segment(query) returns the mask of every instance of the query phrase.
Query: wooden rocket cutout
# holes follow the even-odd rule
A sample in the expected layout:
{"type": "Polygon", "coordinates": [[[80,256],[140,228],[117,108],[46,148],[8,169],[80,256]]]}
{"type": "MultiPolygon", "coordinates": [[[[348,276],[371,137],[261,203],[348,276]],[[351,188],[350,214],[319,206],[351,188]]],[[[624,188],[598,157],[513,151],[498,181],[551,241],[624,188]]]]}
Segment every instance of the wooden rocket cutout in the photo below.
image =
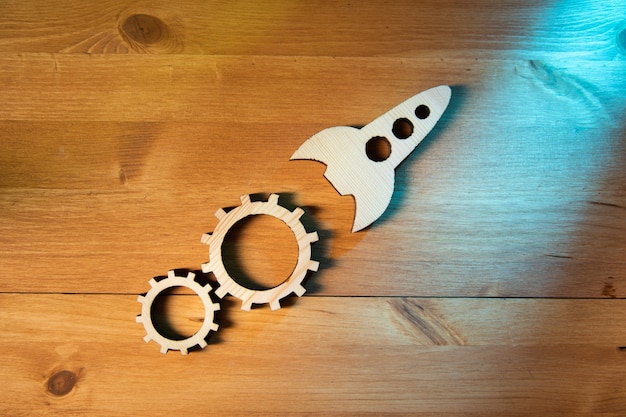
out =
{"type": "Polygon", "coordinates": [[[290,159],[309,159],[321,162],[327,166],[324,176],[341,195],[353,195],[355,200],[355,216],[351,232],[356,232],[370,225],[380,217],[389,205],[393,193],[395,177],[395,169],[416,147],[432,129],[447,107],[451,96],[451,88],[445,85],[432,88],[413,96],[360,129],[343,126],[332,127],[321,131],[305,141],[290,159]]]}

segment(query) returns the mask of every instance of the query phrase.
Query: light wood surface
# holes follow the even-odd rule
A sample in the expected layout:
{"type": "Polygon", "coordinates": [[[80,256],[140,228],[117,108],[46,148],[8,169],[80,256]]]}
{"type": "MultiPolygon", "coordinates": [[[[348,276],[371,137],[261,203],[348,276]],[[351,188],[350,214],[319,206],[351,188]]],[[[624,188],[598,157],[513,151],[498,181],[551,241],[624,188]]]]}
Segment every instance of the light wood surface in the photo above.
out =
{"type": "MultiPolygon", "coordinates": [[[[626,13],[619,1],[529,1],[268,2],[71,1],[12,1],[0,3],[0,329],[0,415],[135,415],[413,415],[500,416],[504,415],[623,416],[626,412],[626,161],[626,13]],[[137,295],[148,291],[148,281],[172,269],[192,271],[206,283],[215,279],[199,270],[209,254],[200,236],[215,229],[217,209],[236,205],[241,194],[265,200],[273,192],[289,210],[302,206],[304,228],[319,233],[310,258],[320,261],[319,270],[305,281],[305,296],[283,300],[280,311],[264,307],[241,312],[239,301],[227,296],[216,316],[220,326],[203,351],[162,355],[155,343],[144,344],[137,295]],[[398,169],[390,207],[373,226],[353,235],[354,200],[340,196],[323,177],[324,166],[315,161],[289,161],[295,150],[312,135],[331,126],[362,126],[416,93],[441,84],[452,86],[451,104],[435,128],[398,169]]],[[[244,223],[222,247],[230,269],[269,288],[291,273],[299,253],[284,224],[260,217],[244,223]]],[[[205,312],[198,297],[183,291],[165,296],[156,311],[174,333],[189,335],[199,328],[205,312]]]]}

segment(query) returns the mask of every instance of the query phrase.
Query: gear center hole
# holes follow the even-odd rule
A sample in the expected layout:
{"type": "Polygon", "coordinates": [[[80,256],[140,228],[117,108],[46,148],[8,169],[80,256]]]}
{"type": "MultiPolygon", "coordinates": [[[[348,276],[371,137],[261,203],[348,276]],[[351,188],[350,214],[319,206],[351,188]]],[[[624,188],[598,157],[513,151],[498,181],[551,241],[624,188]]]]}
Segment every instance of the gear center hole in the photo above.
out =
{"type": "Polygon", "coordinates": [[[186,287],[176,286],[167,289],[158,294],[154,300],[151,307],[151,316],[154,327],[162,336],[172,340],[183,340],[193,335],[199,331],[202,326],[205,315],[205,310],[202,301],[195,292],[186,287]]]}
{"type": "Polygon", "coordinates": [[[224,239],[222,246],[222,253],[224,266],[234,281],[243,286],[252,290],[264,290],[276,287],[288,279],[295,268],[298,257],[298,244],[290,228],[280,220],[270,215],[260,214],[245,217],[230,228],[224,239]]]}

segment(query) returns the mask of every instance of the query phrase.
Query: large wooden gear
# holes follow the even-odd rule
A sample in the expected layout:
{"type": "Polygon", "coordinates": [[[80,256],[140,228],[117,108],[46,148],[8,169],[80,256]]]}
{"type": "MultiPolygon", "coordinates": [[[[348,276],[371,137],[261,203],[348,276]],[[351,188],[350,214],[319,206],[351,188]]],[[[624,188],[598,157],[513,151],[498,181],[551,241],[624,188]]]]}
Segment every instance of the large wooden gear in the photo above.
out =
{"type": "Polygon", "coordinates": [[[240,197],[241,205],[227,212],[221,208],[215,213],[219,221],[213,233],[203,234],[201,241],[209,246],[209,262],[202,264],[202,272],[212,272],[221,286],[215,292],[221,299],[228,293],[241,300],[243,310],[250,310],[252,304],[269,304],[271,309],[275,310],[280,308],[280,300],[294,292],[299,297],[305,293],[305,288],[301,285],[308,271],[317,271],[319,263],[311,259],[311,244],[318,240],[317,232],[308,233],[299,219],[305,213],[300,207],[291,211],[279,205],[277,194],[270,194],[268,201],[251,201],[249,194],[240,197]],[[296,265],[289,277],[276,287],[262,290],[257,290],[245,287],[230,276],[224,265],[222,257],[222,247],[226,234],[236,223],[249,216],[262,214],[273,216],[286,224],[293,233],[298,245],[298,257],[296,265]]]}

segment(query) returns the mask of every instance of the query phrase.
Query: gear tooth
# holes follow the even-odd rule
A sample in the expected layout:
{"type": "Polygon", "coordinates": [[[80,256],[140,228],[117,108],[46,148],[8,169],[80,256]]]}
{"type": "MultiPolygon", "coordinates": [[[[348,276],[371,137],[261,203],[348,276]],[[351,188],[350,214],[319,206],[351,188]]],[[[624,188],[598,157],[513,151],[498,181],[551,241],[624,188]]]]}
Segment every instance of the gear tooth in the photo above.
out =
{"type": "Polygon", "coordinates": [[[188,355],[188,351],[186,347],[181,347],[180,351],[181,355],[185,356],[188,355]]]}
{"type": "Polygon", "coordinates": [[[212,331],[217,331],[219,327],[219,325],[215,323],[212,323],[210,328],[211,328],[212,331]]]}
{"type": "Polygon", "coordinates": [[[220,208],[215,212],[215,216],[220,220],[225,217],[227,213],[226,212],[224,209],[220,208]]]}
{"type": "Polygon", "coordinates": [[[219,298],[223,298],[227,293],[228,292],[225,288],[224,286],[220,286],[215,292],[215,293],[219,298]]]}
{"type": "Polygon", "coordinates": [[[302,286],[300,285],[294,289],[294,293],[299,297],[301,297],[306,291],[306,289],[302,286]]]}
{"type": "Polygon", "coordinates": [[[314,260],[310,260],[309,263],[309,265],[307,269],[314,272],[318,271],[319,267],[319,262],[314,260]]]}
{"type": "Polygon", "coordinates": [[[279,195],[277,194],[271,194],[268,199],[268,203],[272,204],[273,205],[278,205],[279,195]]]}
{"type": "Polygon", "coordinates": [[[302,216],[304,214],[304,210],[302,208],[298,207],[292,211],[292,215],[293,215],[292,219],[297,220],[299,220],[302,216]]]}
{"type": "Polygon", "coordinates": [[[208,261],[207,263],[203,263],[201,266],[203,272],[206,273],[211,272],[211,269],[210,264],[208,261]]]}
{"type": "Polygon", "coordinates": [[[218,303],[213,303],[212,305],[213,311],[219,311],[221,308],[220,304],[218,303]]]}
{"type": "Polygon", "coordinates": [[[242,305],[241,309],[245,311],[251,311],[252,301],[246,300],[248,301],[242,301],[242,305]]]}
{"type": "Polygon", "coordinates": [[[143,340],[147,343],[151,341],[152,339],[147,333],[143,338],[143,340]]]}
{"type": "Polygon", "coordinates": [[[142,315],[137,315],[135,319],[136,323],[143,323],[143,319],[142,315]]]}
{"type": "Polygon", "coordinates": [[[318,241],[319,240],[319,236],[317,232],[316,231],[314,232],[309,233],[306,235],[309,243],[310,244],[318,241]]]}
{"type": "Polygon", "coordinates": [[[281,308],[280,303],[281,302],[277,299],[274,300],[270,302],[270,307],[273,311],[277,310],[281,308]]]}
{"type": "Polygon", "coordinates": [[[165,354],[168,352],[168,347],[166,346],[161,346],[160,351],[160,353],[165,354]]]}
{"type": "Polygon", "coordinates": [[[193,272],[189,271],[187,275],[187,279],[194,280],[195,276],[196,276],[193,272]]]}
{"type": "Polygon", "coordinates": [[[149,283],[151,287],[155,287],[157,285],[157,281],[153,278],[149,280],[149,283]]]}
{"type": "Polygon", "coordinates": [[[210,242],[211,236],[212,238],[212,233],[206,233],[201,236],[201,243],[206,244],[208,245],[210,242]]]}
{"type": "Polygon", "coordinates": [[[199,340],[198,345],[201,346],[199,347],[203,349],[207,346],[207,342],[203,339],[200,339],[200,342],[199,340]]]}
{"type": "Polygon", "coordinates": [[[174,278],[175,276],[175,271],[173,270],[169,270],[167,273],[168,278],[174,278]]]}
{"type": "Polygon", "coordinates": [[[143,302],[145,298],[146,297],[142,295],[138,295],[137,300],[137,302],[142,303],[143,303],[143,302]]]}
{"type": "Polygon", "coordinates": [[[246,205],[251,203],[250,195],[246,194],[240,196],[240,200],[242,205],[246,205]]]}

